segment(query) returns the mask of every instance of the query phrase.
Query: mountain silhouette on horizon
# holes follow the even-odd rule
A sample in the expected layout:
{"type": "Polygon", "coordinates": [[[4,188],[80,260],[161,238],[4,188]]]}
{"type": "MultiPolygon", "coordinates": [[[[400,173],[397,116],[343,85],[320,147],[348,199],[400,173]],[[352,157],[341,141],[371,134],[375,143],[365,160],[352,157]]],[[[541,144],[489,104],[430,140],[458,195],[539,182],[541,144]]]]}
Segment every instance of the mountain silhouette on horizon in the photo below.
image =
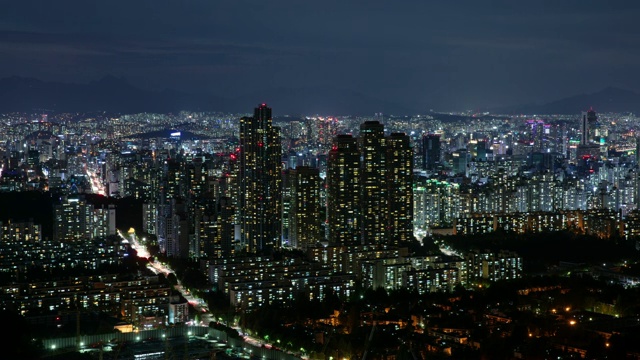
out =
{"type": "MultiPolygon", "coordinates": [[[[392,115],[411,115],[427,113],[426,108],[408,107],[389,101],[378,99],[352,90],[322,87],[311,87],[291,88],[281,87],[257,91],[238,96],[225,98],[204,93],[189,93],[171,89],[156,91],[142,89],[131,84],[124,78],[108,75],[98,80],[83,84],[79,83],[47,82],[32,78],[14,76],[0,79],[0,113],[41,111],[68,112],[82,112],[139,113],[143,112],[164,113],[175,113],[181,111],[216,111],[230,113],[249,113],[260,103],[267,103],[277,115],[372,115],[377,112],[392,115]]],[[[625,112],[640,113],[640,94],[630,90],[614,87],[608,87],[596,92],[580,94],[545,103],[535,103],[505,107],[483,109],[495,114],[577,114],[591,107],[598,112],[625,112]]]]}
{"type": "Polygon", "coordinates": [[[577,114],[590,108],[600,113],[640,113],[640,94],[631,90],[614,87],[607,87],[599,91],[592,93],[584,94],[580,94],[541,104],[531,104],[489,109],[490,112],[504,114],[566,114],[564,115],[577,114]]]}
{"type": "Polygon", "coordinates": [[[0,112],[27,112],[36,109],[44,109],[60,112],[94,112],[101,111],[119,113],[154,112],[163,113],[174,112],[186,109],[193,110],[205,110],[205,104],[216,106],[223,100],[209,96],[189,94],[171,90],[166,90],[158,92],[143,90],[132,85],[124,79],[109,75],[99,80],[90,82],[86,84],[47,82],[32,78],[18,77],[17,76],[0,79],[0,112]]]}
{"type": "Polygon", "coordinates": [[[86,84],[41,81],[37,79],[16,76],[0,79],[0,112],[27,112],[44,109],[57,112],[84,112],[139,113],[143,112],[164,113],[173,113],[181,111],[215,111],[233,113],[251,113],[254,107],[263,102],[268,103],[277,114],[369,115],[379,112],[390,114],[406,115],[420,113],[414,109],[408,109],[392,102],[379,100],[357,92],[341,89],[319,88],[277,88],[231,98],[225,98],[199,93],[193,94],[170,89],[159,91],[145,90],[132,85],[125,79],[109,75],[86,84]]]}

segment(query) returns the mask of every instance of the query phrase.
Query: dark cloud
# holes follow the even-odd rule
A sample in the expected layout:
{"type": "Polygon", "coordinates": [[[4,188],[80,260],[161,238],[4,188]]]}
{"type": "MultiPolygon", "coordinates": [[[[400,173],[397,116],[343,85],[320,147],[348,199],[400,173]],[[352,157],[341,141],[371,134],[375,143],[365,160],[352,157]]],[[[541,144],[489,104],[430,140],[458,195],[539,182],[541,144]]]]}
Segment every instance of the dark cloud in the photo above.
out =
{"type": "Polygon", "coordinates": [[[423,1],[413,0],[393,1],[369,0],[307,2],[296,0],[251,1],[239,0],[126,0],[96,2],[83,0],[25,1],[0,1],[0,76],[32,76],[47,80],[86,82],[111,74],[125,77],[139,86],[238,95],[271,88],[330,87],[353,90],[415,108],[462,108],[532,102],[592,91],[611,85],[634,89],[640,78],[640,71],[636,65],[640,57],[640,28],[636,26],[640,2],[624,1],[423,1]]]}

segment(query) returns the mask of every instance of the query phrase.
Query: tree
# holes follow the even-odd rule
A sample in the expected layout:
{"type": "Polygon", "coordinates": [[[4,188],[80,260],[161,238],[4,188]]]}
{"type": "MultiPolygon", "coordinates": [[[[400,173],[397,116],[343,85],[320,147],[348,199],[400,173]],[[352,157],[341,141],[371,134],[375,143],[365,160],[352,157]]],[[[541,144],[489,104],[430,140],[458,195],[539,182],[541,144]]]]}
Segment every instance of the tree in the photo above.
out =
{"type": "Polygon", "coordinates": [[[0,338],[0,351],[2,354],[2,358],[11,359],[39,359],[43,350],[41,342],[33,340],[32,330],[24,317],[15,312],[3,309],[0,313],[0,322],[11,326],[11,331],[5,331],[0,338]]]}
{"type": "Polygon", "coordinates": [[[178,280],[175,274],[173,273],[169,273],[166,278],[170,285],[175,286],[178,284],[178,280]]]}

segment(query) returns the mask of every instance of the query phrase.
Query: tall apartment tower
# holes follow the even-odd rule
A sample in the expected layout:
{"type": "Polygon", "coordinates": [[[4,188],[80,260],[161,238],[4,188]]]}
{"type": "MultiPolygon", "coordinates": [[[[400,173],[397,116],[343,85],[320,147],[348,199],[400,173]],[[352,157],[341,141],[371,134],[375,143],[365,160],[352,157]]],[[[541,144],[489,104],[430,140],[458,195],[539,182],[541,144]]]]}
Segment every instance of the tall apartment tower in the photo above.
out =
{"type": "Polygon", "coordinates": [[[291,245],[290,238],[290,218],[291,212],[292,192],[291,188],[292,178],[292,169],[283,169],[282,206],[281,237],[283,244],[291,245]]]}
{"type": "Polygon", "coordinates": [[[254,109],[254,117],[241,117],[240,122],[240,154],[238,198],[241,245],[249,252],[254,253],[262,251],[268,251],[280,247],[281,239],[281,233],[282,175],[280,129],[272,124],[272,110],[265,103],[254,109]]]}
{"type": "Polygon", "coordinates": [[[323,240],[321,237],[320,198],[320,187],[321,181],[318,169],[306,166],[297,166],[296,169],[290,170],[289,177],[291,196],[289,219],[289,234],[290,242],[292,246],[306,251],[307,248],[323,240]]]}
{"type": "Polygon", "coordinates": [[[60,202],[54,205],[54,236],[57,241],[68,243],[76,242],[90,238],[89,228],[91,225],[90,207],[83,195],[73,195],[63,197],[60,202]]]}
{"type": "Polygon", "coordinates": [[[460,149],[452,152],[452,159],[453,171],[454,175],[461,175],[468,176],[468,153],[466,149],[460,149]]]}
{"type": "Polygon", "coordinates": [[[411,147],[411,141],[409,136],[403,133],[392,133],[387,139],[386,161],[388,166],[386,183],[388,200],[388,235],[389,243],[393,245],[398,245],[405,244],[409,241],[414,239],[413,230],[413,151],[411,147]]]}
{"type": "Polygon", "coordinates": [[[334,138],[327,162],[327,214],[329,243],[333,245],[349,245],[360,244],[361,233],[360,224],[360,152],[358,146],[358,140],[351,135],[339,135],[334,138]]]}
{"type": "Polygon", "coordinates": [[[384,135],[384,125],[378,121],[367,121],[360,125],[359,143],[362,162],[361,161],[360,182],[361,186],[360,209],[362,217],[361,226],[362,244],[381,244],[387,239],[387,227],[386,220],[388,216],[388,201],[386,182],[387,171],[386,154],[386,139],[384,135]]]}
{"type": "Polygon", "coordinates": [[[328,160],[327,181],[327,216],[329,232],[329,242],[333,245],[373,244],[400,245],[413,239],[413,151],[410,137],[403,133],[394,133],[385,138],[383,125],[377,121],[367,121],[360,126],[360,138],[356,139],[349,135],[340,135],[335,138],[328,160]]]}
{"type": "Polygon", "coordinates": [[[582,112],[580,123],[581,136],[580,145],[587,145],[589,141],[589,123],[586,112],[582,112]]]}
{"type": "Polygon", "coordinates": [[[581,140],[580,145],[586,145],[592,142],[594,137],[594,130],[597,125],[597,116],[595,111],[591,108],[587,111],[582,113],[580,123],[581,136],[581,140]]]}
{"type": "Polygon", "coordinates": [[[234,209],[232,200],[228,197],[221,197],[217,203],[217,219],[216,223],[217,227],[214,244],[221,250],[221,256],[225,257],[233,255],[233,251],[232,244],[234,228],[233,224],[234,214],[234,209]]]}
{"type": "Polygon", "coordinates": [[[594,140],[594,130],[597,126],[597,116],[595,111],[591,108],[588,112],[582,112],[580,119],[581,140],[576,151],[577,160],[593,157],[600,158],[600,147],[594,140]]]}
{"type": "Polygon", "coordinates": [[[73,194],[62,197],[59,202],[54,204],[54,216],[53,221],[54,239],[60,242],[71,243],[96,238],[104,238],[108,236],[116,234],[115,220],[116,218],[116,209],[114,205],[98,205],[91,202],[82,194],[73,194]]]}
{"type": "Polygon", "coordinates": [[[589,136],[591,140],[593,140],[595,135],[595,131],[597,130],[598,126],[598,122],[597,120],[598,118],[594,109],[590,108],[586,113],[587,120],[589,124],[589,136]]]}
{"type": "Polygon", "coordinates": [[[433,170],[440,161],[441,154],[440,139],[440,135],[436,134],[427,134],[422,137],[422,169],[427,170],[433,170]]]}

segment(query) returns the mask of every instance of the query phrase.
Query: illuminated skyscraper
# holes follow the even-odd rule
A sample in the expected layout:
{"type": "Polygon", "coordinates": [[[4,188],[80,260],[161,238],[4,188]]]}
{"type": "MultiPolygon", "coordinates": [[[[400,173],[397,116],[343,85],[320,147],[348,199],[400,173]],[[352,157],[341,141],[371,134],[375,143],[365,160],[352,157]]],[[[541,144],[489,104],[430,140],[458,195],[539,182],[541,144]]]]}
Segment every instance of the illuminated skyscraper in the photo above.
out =
{"type": "Polygon", "coordinates": [[[388,215],[387,219],[389,243],[395,245],[405,244],[410,240],[414,240],[413,231],[413,154],[409,136],[403,133],[392,133],[387,139],[387,148],[386,153],[388,169],[386,182],[388,201],[388,215]]]}
{"type": "Polygon", "coordinates": [[[265,250],[267,251],[280,247],[282,189],[280,128],[273,126],[272,121],[271,109],[265,103],[255,109],[254,117],[244,117],[240,119],[240,148],[239,185],[239,209],[240,237],[241,245],[248,251],[253,253],[265,250]]]}
{"type": "Polygon", "coordinates": [[[54,217],[55,237],[58,242],[75,242],[89,238],[87,226],[91,219],[88,212],[89,206],[83,196],[74,195],[69,197],[62,198],[60,202],[54,206],[54,217]]]}
{"type": "Polygon", "coordinates": [[[171,199],[179,197],[183,197],[183,193],[180,190],[185,175],[182,170],[180,161],[174,158],[167,160],[164,168],[164,172],[166,176],[165,184],[163,193],[165,202],[167,202],[171,199]]]}
{"type": "Polygon", "coordinates": [[[578,160],[590,158],[598,158],[600,154],[600,147],[594,140],[594,130],[597,125],[597,116],[595,111],[591,108],[588,112],[582,112],[580,120],[581,139],[576,152],[578,160]]]}
{"type": "Polygon", "coordinates": [[[460,149],[452,153],[452,157],[453,173],[456,175],[461,175],[468,176],[468,152],[464,149],[460,149]]]}
{"type": "Polygon", "coordinates": [[[104,238],[116,233],[115,221],[116,215],[116,209],[114,205],[95,204],[91,202],[82,194],[78,195],[77,194],[62,197],[54,206],[54,237],[55,241],[70,243],[96,238],[104,238]]]}
{"type": "Polygon", "coordinates": [[[283,244],[287,244],[291,245],[290,238],[290,216],[291,212],[292,192],[291,188],[292,184],[292,169],[284,169],[283,172],[282,201],[282,206],[281,237],[283,244]]]}
{"type": "Polygon", "coordinates": [[[594,130],[597,125],[597,116],[595,111],[591,107],[590,110],[586,112],[582,112],[580,124],[581,136],[581,140],[580,145],[586,145],[593,142],[594,136],[594,130]]]}
{"type": "Polygon", "coordinates": [[[362,161],[360,174],[361,180],[361,210],[362,244],[379,244],[386,241],[387,235],[388,199],[386,181],[387,172],[386,151],[386,139],[384,135],[384,125],[377,121],[367,121],[360,125],[360,133],[359,142],[362,161]]]}
{"type": "Polygon", "coordinates": [[[440,163],[441,152],[440,141],[440,135],[436,134],[425,134],[422,139],[422,169],[427,170],[431,170],[435,169],[436,165],[440,163]]]}
{"type": "Polygon", "coordinates": [[[327,217],[329,232],[329,243],[333,245],[347,245],[360,244],[360,183],[360,154],[357,139],[350,135],[339,135],[334,138],[332,147],[329,153],[327,165],[327,217]]]}
{"type": "Polygon", "coordinates": [[[367,121],[361,125],[359,140],[349,135],[340,135],[335,138],[332,149],[329,153],[327,177],[327,208],[329,231],[329,242],[333,245],[373,244],[400,245],[413,239],[413,151],[410,137],[403,133],[394,133],[387,137],[384,136],[384,126],[377,121],[367,121]]]}
{"type": "Polygon", "coordinates": [[[596,129],[598,126],[598,122],[597,120],[598,118],[595,111],[591,107],[586,113],[586,117],[589,124],[589,137],[592,141],[594,138],[596,129]]]}
{"type": "Polygon", "coordinates": [[[298,166],[296,169],[290,170],[289,175],[291,198],[291,206],[289,214],[289,220],[290,228],[289,237],[292,246],[304,250],[322,240],[321,235],[320,200],[320,182],[319,169],[306,166],[298,166]]]}
{"type": "Polygon", "coordinates": [[[549,126],[545,124],[543,120],[535,119],[531,119],[526,121],[531,129],[530,137],[531,149],[534,152],[545,152],[545,146],[546,134],[548,130],[549,126]]]}
{"type": "Polygon", "coordinates": [[[217,230],[215,234],[214,247],[214,255],[218,248],[221,250],[221,256],[224,257],[229,256],[233,254],[232,244],[233,234],[233,227],[234,209],[232,201],[229,197],[221,197],[217,203],[217,218],[216,222],[217,230]]]}

